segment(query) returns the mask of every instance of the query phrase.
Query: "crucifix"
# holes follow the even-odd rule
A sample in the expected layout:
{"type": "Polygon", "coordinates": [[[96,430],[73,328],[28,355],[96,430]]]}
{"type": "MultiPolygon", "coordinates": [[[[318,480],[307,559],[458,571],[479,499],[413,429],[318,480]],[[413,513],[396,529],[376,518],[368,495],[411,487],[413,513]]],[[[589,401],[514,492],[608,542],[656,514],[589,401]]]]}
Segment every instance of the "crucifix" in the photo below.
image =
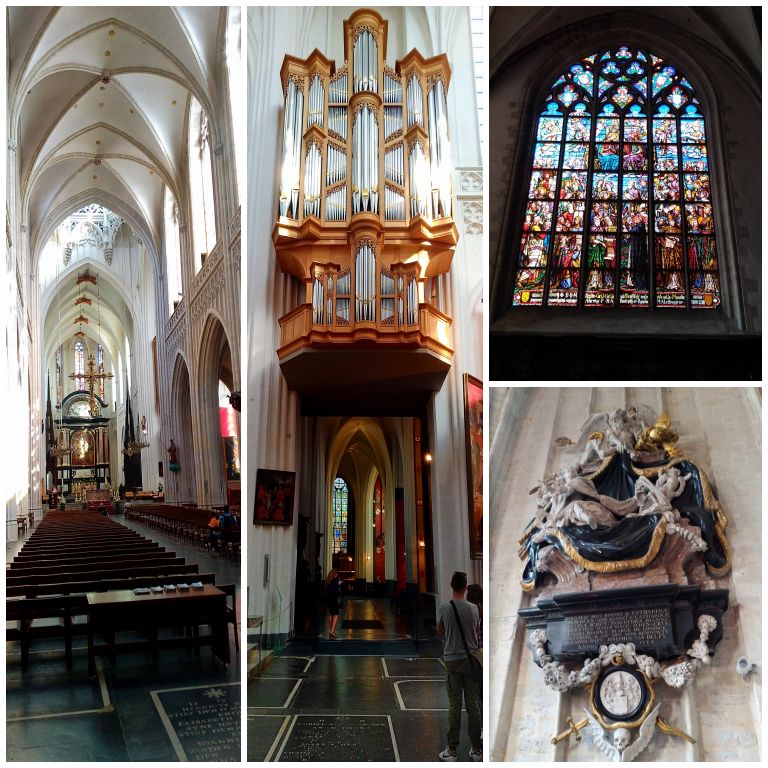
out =
{"type": "Polygon", "coordinates": [[[99,373],[95,372],[96,365],[94,355],[90,354],[88,360],[87,366],[89,371],[84,374],[70,374],[70,378],[74,380],[81,379],[88,382],[89,390],[89,409],[91,416],[95,416],[98,411],[95,399],[94,390],[94,386],[95,382],[113,378],[113,373],[105,374],[103,370],[103,365],[99,366],[99,373]]]}

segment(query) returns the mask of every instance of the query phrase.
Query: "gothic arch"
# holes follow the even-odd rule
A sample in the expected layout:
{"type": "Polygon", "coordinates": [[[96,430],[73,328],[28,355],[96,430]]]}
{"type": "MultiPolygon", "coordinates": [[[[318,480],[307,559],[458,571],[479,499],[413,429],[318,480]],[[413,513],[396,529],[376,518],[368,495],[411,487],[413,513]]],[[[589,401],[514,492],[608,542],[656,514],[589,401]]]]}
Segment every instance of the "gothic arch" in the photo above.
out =
{"type": "MultiPolygon", "coordinates": [[[[165,480],[166,496],[169,500],[181,501],[194,500],[196,492],[195,467],[195,441],[192,421],[190,384],[192,379],[184,353],[178,351],[174,363],[171,387],[171,395],[172,409],[170,421],[170,439],[174,439],[177,448],[180,470],[176,473],[169,469],[165,480]]],[[[166,457],[165,464],[168,468],[170,463],[166,457]]]]}
{"type": "Polygon", "coordinates": [[[199,458],[199,481],[202,485],[202,496],[209,503],[223,503],[226,499],[226,479],[224,469],[223,451],[220,433],[218,405],[218,384],[220,377],[232,392],[240,386],[235,380],[235,358],[240,350],[232,347],[223,320],[211,310],[204,322],[197,359],[198,363],[197,376],[198,387],[197,398],[197,408],[199,415],[199,444],[203,448],[196,454],[199,458]],[[222,374],[222,366],[229,358],[229,369],[222,374]]]}

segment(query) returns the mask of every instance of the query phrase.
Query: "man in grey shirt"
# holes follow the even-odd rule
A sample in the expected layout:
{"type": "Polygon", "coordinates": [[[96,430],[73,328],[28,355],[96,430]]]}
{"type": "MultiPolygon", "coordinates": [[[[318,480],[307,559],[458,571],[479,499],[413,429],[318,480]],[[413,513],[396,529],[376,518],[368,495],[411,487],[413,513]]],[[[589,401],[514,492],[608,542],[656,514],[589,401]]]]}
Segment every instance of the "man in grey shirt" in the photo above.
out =
{"type": "Polygon", "coordinates": [[[439,608],[438,633],[445,637],[444,656],[449,707],[449,726],[447,735],[448,747],[439,754],[440,761],[457,761],[457,747],[460,741],[462,699],[468,715],[468,728],[471,745],[470,756],[473,761],[482,761],[481,724],[479,702],[480,683],[472,676],[470,665],[453,605],[458,613],[467,647],[471,652],[479,647],[477,634],[480,620],[477,606],[465,600],[467,577],[465,573],[454,572],[451,582],[453,597],[451,602],[441,604],[439,608]]]}

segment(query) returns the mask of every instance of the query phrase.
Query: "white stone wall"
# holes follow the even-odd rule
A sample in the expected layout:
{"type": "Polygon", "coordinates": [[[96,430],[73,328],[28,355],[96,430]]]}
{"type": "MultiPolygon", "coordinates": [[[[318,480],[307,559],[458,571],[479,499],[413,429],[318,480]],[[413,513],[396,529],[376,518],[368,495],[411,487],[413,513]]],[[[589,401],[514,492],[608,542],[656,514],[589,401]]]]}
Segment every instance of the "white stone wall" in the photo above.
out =
{"type": "Polygon", "coordinates": [[[564,454],[552,444],[558,436],[577,437],[580,426],[590,414],[637,402],[668,411],[680,436],[679,449],[706,470],[729,521],[727,533],[733,554],[733,571],[716,585],[730,590],[730,606],[725,615],[725,633],[710,665],[702,669],[687,691],[681,694],[665,687],[657,688],[657,698],[663,702],[662,717],[698,739],[695,746],[658,732],[640,759],[658,761],[759,761],[761,681],[759,670],[746,685],[734,670],[739,655],[761,663],[761,391],[756,388],[612,388],[493,389],[490,412],[490,516],[489,663],[492,669],[490,695],[490,741],[493,760],[562,761],[598,761],[601,755],[590,747],[588,737],[552,746],[549,739],[564,729],[567,715],[580,719],[587,693],[558,694],[543,685],[541,671],[533,664],[516,611],[536,600],[521,590],[518,579],[522,564],[517,555],[519,537],[533,513],[529,491],[545,474],[562,466],[564,454]]]}

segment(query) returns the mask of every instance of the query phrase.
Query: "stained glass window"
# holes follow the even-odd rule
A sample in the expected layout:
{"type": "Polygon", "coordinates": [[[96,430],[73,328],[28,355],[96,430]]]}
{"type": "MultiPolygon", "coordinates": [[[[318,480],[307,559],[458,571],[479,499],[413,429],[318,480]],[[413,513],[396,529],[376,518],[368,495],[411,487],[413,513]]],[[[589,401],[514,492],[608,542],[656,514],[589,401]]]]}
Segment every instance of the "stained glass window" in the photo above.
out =
{"type": "Polygon", "coordinates": [[[332,499],[332,553],[347,552],[347,522],[349,493],[347,484],[341,477],[337,477],[334,481],[332,499]]]}
{"type": "Polygon", "coordinates": [[[513,306],[620,306],[673,308],[717,308],[721,299],[705,124],[700,102],[690,82],[667,62],[651,54],[624,46],[585,57],[554,82],[537,123],[527,201],[515,273],[513,306]]]}
{"type": "Polygon", "coordinates": [[[85,381],[84,377],[85,371],[85,347],[82,341],[78,340],[74,346],[74,358],[75,390],[85,390],[85,381]]]}

